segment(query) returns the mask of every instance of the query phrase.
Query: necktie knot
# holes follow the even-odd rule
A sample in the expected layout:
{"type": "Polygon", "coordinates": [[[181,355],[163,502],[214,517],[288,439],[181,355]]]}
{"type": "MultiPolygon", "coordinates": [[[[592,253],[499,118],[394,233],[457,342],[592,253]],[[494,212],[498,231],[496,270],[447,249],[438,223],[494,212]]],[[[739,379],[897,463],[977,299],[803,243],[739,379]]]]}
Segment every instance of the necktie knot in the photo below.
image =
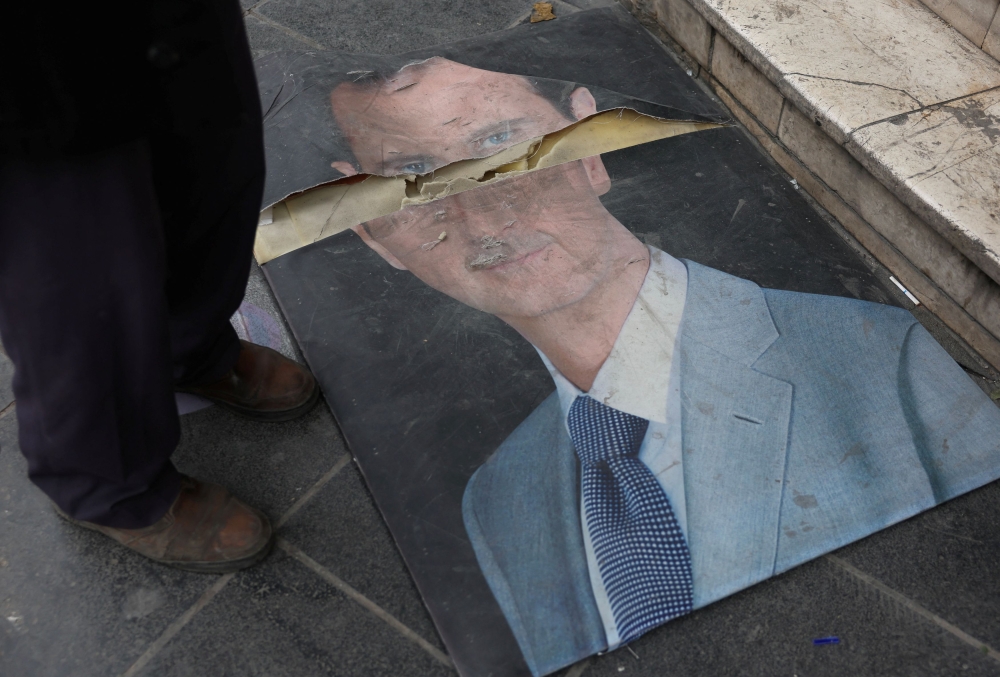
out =
{"type": "Polygon", "coordinates": [[[621,458],[637,456],[647,429],[649,422],[645,419],[612,408],[586,395],[580,395],[571,405],[567,420],[570,435],[577,453],[583,465],[591,467],[599,466],[621,458]]]}

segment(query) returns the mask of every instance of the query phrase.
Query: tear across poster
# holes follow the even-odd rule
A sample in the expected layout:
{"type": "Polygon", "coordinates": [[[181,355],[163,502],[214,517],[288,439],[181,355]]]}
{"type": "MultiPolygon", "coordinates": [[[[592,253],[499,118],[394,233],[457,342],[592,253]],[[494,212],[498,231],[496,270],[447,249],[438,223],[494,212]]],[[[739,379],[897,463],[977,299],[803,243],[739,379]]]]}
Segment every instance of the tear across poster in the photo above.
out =
{"type": "Polygon", "coordinates": [[[275,56],[261,64],[260,77],[268,118],[269,199],[278,200],[271,227],[286,247],[263,266],[459,671],[465,675],[542,675],[651,631],[670,632],[668,621],[999,477],[1000,412],[879,281],[788,184],[630,18],[618,10],[596,10],[395,59],[325,54],[275,56]],[[530,166],[546,140],[606,111],[621,109],[694,129],[530,166]],[[351,188],[360,184],[395,186],[383,208],[351,188]],[[451,133],[471,118],[472,135],[451,133]]]}

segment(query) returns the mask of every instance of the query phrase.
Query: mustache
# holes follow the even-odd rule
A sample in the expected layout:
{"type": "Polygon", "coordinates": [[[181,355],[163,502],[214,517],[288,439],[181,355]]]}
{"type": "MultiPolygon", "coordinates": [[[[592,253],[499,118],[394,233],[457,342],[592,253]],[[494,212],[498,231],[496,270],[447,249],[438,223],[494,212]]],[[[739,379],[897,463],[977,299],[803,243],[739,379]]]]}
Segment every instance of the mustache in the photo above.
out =
{"type": "Polygon", "coordinates": [[[479,255],[467,264],[470,269],[475,270],[485,269],[494,267],[506,261],[508,256],[502,252],[498,252],[493,254],[489,254],[483,253],[479,255]]]}
{"type": "Polygon", "coordinates": [[[489,234],[481,238],[481,248],[488,251],[480,253],[473,259],[467,263],[468,267],[473,270],[488,268],[498,265],[507,259],[508,255],[502,251],[489,251],[505,245],[505,241],[489,234]]]}
{"type": "Polygon", "coordinates": [[[535,232],[530,234],[513,234],[506,236],[502,239],[492,235],[483,236],[479,242],[478,251],[466,258],[466,265],[468,269],[474,271],[491,269],[503,264],[516,261],[538,251],[550,243],[550,238],[539,233],[535,232]]]}

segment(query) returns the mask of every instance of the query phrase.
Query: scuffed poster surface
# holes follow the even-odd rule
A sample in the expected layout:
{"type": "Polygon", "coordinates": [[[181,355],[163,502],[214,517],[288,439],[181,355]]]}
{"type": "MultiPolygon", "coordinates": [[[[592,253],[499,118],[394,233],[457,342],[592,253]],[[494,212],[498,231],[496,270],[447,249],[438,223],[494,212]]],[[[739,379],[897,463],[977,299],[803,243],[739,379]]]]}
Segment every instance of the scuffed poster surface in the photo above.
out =
{"type": "MultiPolygon", "coordinates": [[[[263,266],[452,657],[462,675],[544,675],[599,651],[613,649],[710,603],[1000,476],[1000,412],[958,366],[788,184],[713,105],[628,16],[616,10],[597,10],[421,53],[390,58],[321,54],[272,56],[258,71],[268,116],[269,201],[333,182],[402,181],[398,207],[373,217],[355,191],[312,193],[311,213],[368,214],[361,223],[339,215],[340,232],[302,237],[263,266]],[[529,168],[546,139],[604,111],[621,108],[700,127],[589,156],[529,168]],[[514,155],[470,178],[454,168],[507,153],[514,155]]],[[[295,230],[295,205],[268,228],[295,230]]]]}

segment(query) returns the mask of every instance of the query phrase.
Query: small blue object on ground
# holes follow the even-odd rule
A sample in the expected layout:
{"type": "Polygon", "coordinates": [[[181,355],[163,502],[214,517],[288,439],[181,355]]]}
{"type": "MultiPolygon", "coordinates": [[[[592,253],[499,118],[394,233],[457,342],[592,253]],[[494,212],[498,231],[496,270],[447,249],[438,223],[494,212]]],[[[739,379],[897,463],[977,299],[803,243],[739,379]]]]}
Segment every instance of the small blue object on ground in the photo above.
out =
{"type": "Polygon", "coordinates": [[[813,645],[818,645],[839,644],[840,641],[839,637],[833,636],[829,636],[827,637],[817,638],[813,640],[813,645]]]}

